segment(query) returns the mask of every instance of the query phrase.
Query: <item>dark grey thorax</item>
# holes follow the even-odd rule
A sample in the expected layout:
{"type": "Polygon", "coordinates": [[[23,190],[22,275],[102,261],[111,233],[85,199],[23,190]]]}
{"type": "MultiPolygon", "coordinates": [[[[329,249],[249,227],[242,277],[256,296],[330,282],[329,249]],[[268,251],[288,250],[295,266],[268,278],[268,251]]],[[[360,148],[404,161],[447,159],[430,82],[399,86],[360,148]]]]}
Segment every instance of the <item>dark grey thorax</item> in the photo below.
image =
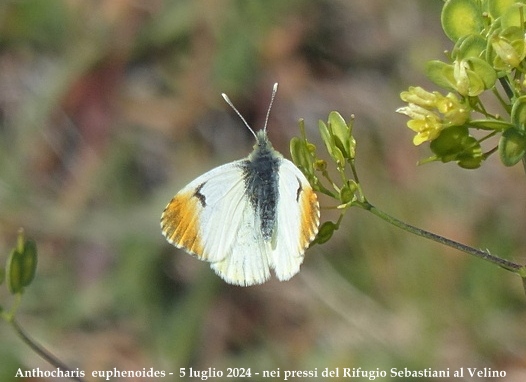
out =
{"type": "Polygon", "coordinates": [[[272,238],[276,220],[276,215],[279,193],[278,191],[279,169],[281,158],[273,148],[264,134],[258,134],[258,140],[253,153],[241,164],[244,174],[245,190],[246,194],[260,221],[262,235],[264,240],[268,241],[272,238]]]}

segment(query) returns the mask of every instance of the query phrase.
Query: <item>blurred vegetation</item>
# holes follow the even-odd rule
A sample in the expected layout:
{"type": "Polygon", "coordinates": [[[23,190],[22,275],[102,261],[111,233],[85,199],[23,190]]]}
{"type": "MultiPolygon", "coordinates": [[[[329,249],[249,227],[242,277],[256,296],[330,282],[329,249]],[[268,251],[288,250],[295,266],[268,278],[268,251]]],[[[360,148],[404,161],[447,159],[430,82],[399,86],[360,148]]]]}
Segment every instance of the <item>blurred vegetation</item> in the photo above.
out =
{"type": "MultiPolygon", "coordinates": [[[[389,213],[413,224],[524,264],[526,260],[524,174],[520,168],[503,169],[495,158],[475,172],[444,165],[415,166],[423,151],[414,147],[404,117],[395,115],[400,91],[415,83],[429,84],[423,76],[423,64],[448,46],[439,23],[441,1],[419,0],[168,1],[69,1],[9,0],[0,2],[0,257],[7,256],[20,226],[37,242],[40,260],[36,277],[19,310],[19,321],[36,338],[71,367],[85,370],[138,369],[153,367],[177,373],[180,367],[208,368],[251,367],[255,370],[359,367],[363,369],[488,367],[507,371],[507,381],[522,381],[526,373],[525,292],[515,276],[449,249],[410,236],[355,208],[347,215],[342,227],[329,243],[309,249],[301,273],[285,284],[274,280],[258,287],[242,288],[225,285],[207,266],[169,245],[160,234],[159,217],[165,205],[181,186],[213,166],[245,156],[251,150],[252,138],[219,95],[225,91],[254,127],[261,127],[273,82],[281,83],[269,127],[270,139],[286,157],[289,138],[298,134],[297,120],[304,117],[310,137],[332,109],[347,117],[354,113],[359,171],[369,199],[389,213]]],[[[0,325],[0,380],[11,381],[17,369],[50,368],[19,341],[7,325],[0,325]]],[[[322,221],[331,215],[322,211],[322,221]]]]}

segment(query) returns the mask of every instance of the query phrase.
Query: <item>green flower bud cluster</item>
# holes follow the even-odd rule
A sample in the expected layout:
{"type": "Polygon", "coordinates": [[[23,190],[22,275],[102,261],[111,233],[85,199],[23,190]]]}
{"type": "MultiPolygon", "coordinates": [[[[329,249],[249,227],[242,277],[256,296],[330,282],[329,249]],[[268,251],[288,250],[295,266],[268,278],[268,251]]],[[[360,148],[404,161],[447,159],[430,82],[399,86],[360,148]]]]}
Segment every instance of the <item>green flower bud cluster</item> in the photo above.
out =
{"type": "Polygon", "coordinates": [[[347,122],[337,111],[331,111],[326,122],[319,120],[318,127],[323,143],[339,177],[339,181],[333,181],[327,160],[319,158],[316,151],[316,146],[307,140],[305,133],[304,121],[300,120],[299,124],[301,136],[292,138],[290,145],[291,156],[293,161],[307,177],[314,190],[322,193],[339,202],[335,208],[341,212],[340,217],[336,223],[329,221],[322,224],[316,238],[311,244],[322,244],[329,240],[338,228],[345,212],[350,206],[364,200],[357,178],[354,162],[356,154],[356,142],[352,132],[354,119],[347,122]],[[353,176],[349,176],[348,171],[350,167],[353,176]]]}

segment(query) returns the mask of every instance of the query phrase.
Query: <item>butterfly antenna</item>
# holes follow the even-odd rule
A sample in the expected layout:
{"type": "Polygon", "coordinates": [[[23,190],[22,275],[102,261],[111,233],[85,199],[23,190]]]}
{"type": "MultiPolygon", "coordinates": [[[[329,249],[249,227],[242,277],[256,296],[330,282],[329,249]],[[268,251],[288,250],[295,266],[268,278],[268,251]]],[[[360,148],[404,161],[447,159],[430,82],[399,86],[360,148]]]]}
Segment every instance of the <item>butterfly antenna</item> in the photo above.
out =
{"type": "Polygon", "coordinates": [[[245,119],[241,114],[236,108],[228,97],[225,93],[222,93],[222,96],[229,106],[233,109],[243,122],[249,130],[256,138],[257,140],[257,136],[253,129],[250,126],[245,119]]]}
{"type": "MultiPolygon", "coordinates": [[[[224,99],[240,118],[253,135],[257,138],[257,136],[253,129],[250,126],[241,114],[236,108],[228,97],[225,93],[222,93],[222,96],[224,99]]],[[[279,83],[275,83],[273,87],[272,95],[266,116],[263,130],[266,132],[266,130],[270,114],[271,109],[277,92],[278,84],[279,83]]]]}
{"type": "Polygon", "coordinates": [[[266,115],[264,127],[264,131],[266,132],[268,122],[270,114],[271,109],[277,92],[278,84],[279,83],[275,83],[273,87],[272,95],[271,98],[267,113],[266,115]]]}

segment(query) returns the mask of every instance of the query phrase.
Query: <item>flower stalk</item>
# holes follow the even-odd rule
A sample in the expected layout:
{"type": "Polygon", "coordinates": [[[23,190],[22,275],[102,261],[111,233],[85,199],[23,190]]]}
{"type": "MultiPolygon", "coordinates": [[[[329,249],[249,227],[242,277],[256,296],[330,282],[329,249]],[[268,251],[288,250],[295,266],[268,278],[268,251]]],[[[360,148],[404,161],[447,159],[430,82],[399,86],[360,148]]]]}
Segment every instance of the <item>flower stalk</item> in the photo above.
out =
{"type": "Polygon", "coordinates": [[[11,326],[24,343],[29,346],[32,350],[50,364],[71,376],[69,379],[79,382],[86,382],[80,377],[75,377],[75,372],[66,365],[46,349],[31,338],[13,317],[9,322],[11,326]]]}
{"type": "Polygon", "coordinates": [[[487,261],[504,269],[518,274],[525,279],[526,275],[526,266],[524,266],[491,254],[490,252],[474,248],[439,235],[408,224],[394,217],[389,215],[368,202],[357,202],[354,204],[372,213],[383,220],[399,228],[416,235],[450,247],[465,253],[487,261]]]}

